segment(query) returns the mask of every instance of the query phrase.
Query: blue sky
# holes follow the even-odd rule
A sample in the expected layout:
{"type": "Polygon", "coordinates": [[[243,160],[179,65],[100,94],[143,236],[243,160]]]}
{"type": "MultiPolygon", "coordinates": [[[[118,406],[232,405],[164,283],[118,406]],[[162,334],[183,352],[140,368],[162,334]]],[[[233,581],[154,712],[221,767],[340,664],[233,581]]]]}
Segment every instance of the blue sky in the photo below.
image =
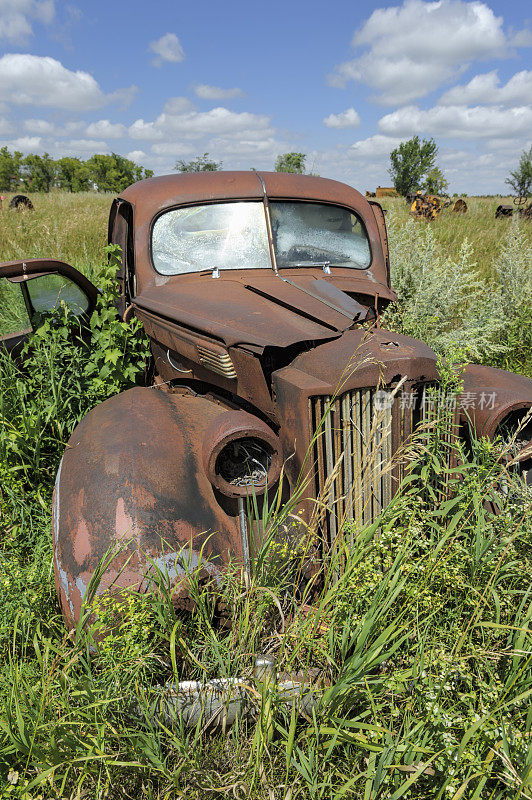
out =
{"type": "Polygon", "coordinates": [[[435,137],[440,149],[439,161],[454,192],[503,192],[505,178],[532,139],[532,10],[529,3],[404,0],[397,4],[339,2],[271,2],[264,4],[227,0],[221,2],[108,2],[72,3],[59,0],[0,0],[0,144],[24,151],[88,157],[94,152],[117,151],[160,173],[170,172],[177,159],[188,159],[207,151],[229,169],[272,169],[277,154],[293,149],[307,153],[307,167],[322,175],[347,181],[362,190],[388,184],[388,153],[398,142],[416,134],[435,137]]]}

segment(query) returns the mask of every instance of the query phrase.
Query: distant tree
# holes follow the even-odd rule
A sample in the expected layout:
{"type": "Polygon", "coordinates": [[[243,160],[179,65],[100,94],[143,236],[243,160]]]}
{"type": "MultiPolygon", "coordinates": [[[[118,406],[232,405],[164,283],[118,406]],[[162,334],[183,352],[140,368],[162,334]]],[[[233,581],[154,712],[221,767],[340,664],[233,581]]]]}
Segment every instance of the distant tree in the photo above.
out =
{"type": "Polygon", "coordinates": [[[275,172],[282,172],[302,174],[305,173],[305,166],[306,154],[295,152],[288,152],[278,156],[275,163],[275,172]]]}
{"type": "Polygon", "coordinates": [[[21,165],[23,157],[21,152],[17,151],[11,153],[5,145],[0,150],[0,191],[13,191],[19,186],[21,178],[21,165]]]}
{"type": "Polygon", "coordinates": [[[86,163],[77,158],[69,157],[64,157],[56,161],[57,172],[56,175],[56,182],[60,188],[72,192],[76,192],[87,191],[90,187],[90,170],[86,163]]]}
{"type": "Polygon", "coordinates": [[[436,195],[446,194],[448,187],[448,183],[443,173],[439,167],[434,166],[428,171],[422,188],[429,194],[436,195]]]}
{"type": "Polygon", "coordinates": [[[402,143],[390,153],[391,168],[388,170],[398,194],[405,196],[421,187],[424,178],[435,166],[435,160],[438,152],[438,148],[433,138],[420,140],[417,135],[402,143]]]}
{"type": "Polygon", "coordinates": [[[45,152],[42,156],[37,154],[29,154],[22,160],[22,176],[24,188],[39,192],[49,192],[54,184],[56,173],[56,163],[49,154],[45,152]]]}
{"type": "Polygon", "coordinates": [[[518,197],[524,197],[528,198],[532,193],[532,145],[528,151],[524,150],[520,158],[518,167],[515,171],[511,171],[509,177],[505,181],[512,189],[518,197]]]}
{"type": "Polygon", "coordinates": [[[153,171],[145,169],[126,158],[115,153],[109,154],[95,154],[85,162],[89,172],[90,179],[100,192],[112,192],[117,193],[122,191],[134,182],[153,176],[153,171]]]}
{"type": "Polygon", "coordinates": [[[175,164],[174,169],[182,173],[201,172],[205,171],[208,172],[221,170],[223,162],[218,162],[214,161],[209,158],[209,153],[206,151],[203,155],[189,161],[179,160],[175,164]]]}

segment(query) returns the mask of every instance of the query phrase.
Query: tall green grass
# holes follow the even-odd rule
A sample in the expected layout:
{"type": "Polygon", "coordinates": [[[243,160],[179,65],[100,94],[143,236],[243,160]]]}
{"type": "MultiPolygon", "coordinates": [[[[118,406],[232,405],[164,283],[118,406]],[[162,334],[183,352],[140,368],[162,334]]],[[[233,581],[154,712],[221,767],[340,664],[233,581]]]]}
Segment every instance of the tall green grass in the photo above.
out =
{"type": "Polygon", "coordinates": [[[383,325],[423,340],[441,354],[460,347],[470,361],[503,368],[532,376],[532,244],[530,240],[530,223],[516,218],[510,221],[506,232],[499,242],[492,261],[483,271],[475,259],[473,246],[469,239],[464,238],[457,253],[447,253],[438,237],[436,226],[409,219],[404,223],[390,213],[389,232],[393,284],[399,300],[385,315],[383,325]]]}
{"type": "MultiPolygon", "coordinates": [[[[530,521],[530,505],[506,505],[497,519],[485,510],[484,497],[496,493],[503,469],[483,453],[448,478],[452,499],[438,505],[421,503],[414,485],[425,462],[415,462],[410,482],[377,524],[343,538],[321,561],[322,581],[315,577],[312,596],[293,581],[300,568],[299,555],[278,555],[267,540],[247,588],[238,570],[229,571],[215,593],[226,609],[226,625],[217,624],[212,586],[204,587],[197,572],[189,577],[195,609],[186,616],[177,612],[164,588],[165,574],[157,576],[162,591],[152,596],[132,596],[124,620],[91,658],[91,632],[65,638],[53,608],[45,620],[20,610],[13,618],[3,669],[0,757],[3,769],[27,795],[113,797],[133,796],[205,798],[235,788],[236,796],[308,798],[472,797],[527,798],[532,780],[530,695],[532,691],[530,521]],[[253,713],[223,733],[209,730],[206,719],[190,730],[179,719],[158,721],[152,711],[165,681],[213,677],[247,677],[253,713]],[[275,685],[253,689],[252,666],[255,653],[268,653],[282,672],[313,671],[318,705],[304,716],[276,695],[275,685]]],[[[116,610],[109,606],[109,617],[116,621],[116,610]]]]}
{"type": "MultiPolygon", "coordinates": [[[[84,348],[74,341],[76,325],[61,308],[27,347],[23,370],[0,352],[0,798],[217,798],[355,798],[359,800],[434,798],[503,800],[532,797],[532,529],[531,498],[506,466],[503,444],[475,441],[450,469],[445,418],[424,428],[401,454],[408,468],[404,484],[380,519],[366,528],[348,522],[335,542],[317,541],[317,527],[298,528],[297,510],[306,485],[285,506],[274,496],[261,512],[266,535],[249,578],[234,564],[218,585],[206,585],[200,566],[188,576],[194,608],[186,614],[176,609],[165,573],[154,571],[154,592],[124,598],[118,610],[113,599],[95,598],[99,623],[65,632],[53,587],[49,510],[54,473],[71,429],[93,404],[141,379],[146,351],[138,333],[112,318],[112,268],[98,268],[104,296],[91,324],[95,346],[84,348]],[[179,719],[156,718],[153,710],[161,701],[161,688],[181,680],[245,677],[251,713],[223,733],[202,722],[190,730],[179,719]],[[253,662],[259,652],[274,658],[278,673],[306,673],[320,702],[306,715],[280,697],[275,685],[254,683],[253,662]],[[286,540],[286,529],[300,533],[286,540]]],[[[445,256],[435,227],[403,228],[401,220],[391,225],[392,241],[404,279],[400,325],[419,324],[422,335],[431,333],[430,315],[420,312],[432,289],[418,280],[419,262],[445,276],[458,264],[473,291],[476,278],[473,255],[445,256]]],[[[499,298],[520,296],[523,289],[522,234],[510,226],[499,252],[499,298]]],[[[459,380],[450,367],[443,378],[447,390],[457,389],[459,380]]],[[[454,330],[443,319],[442,336],[454,330]]],[[[259,508],[251,503],[250,518],[259,516],[259,508]]],[[[454,329],[467,323],[465,314],[454,329]]]]}
{"type": "Polygon", "coordinates": [[[34,211],[25,210],[18,212],[7,207],[12,195],[8,195],[0,211],[0,261],[39,257],[56,258],[67,262],[97,283],[102,263],[102,253],[107,241],[107,222],[113,194],[83,193],[73,193],[54,191],[48,194],[36,193],[28,194],[34,205],[34,211]]]}
{"type": "MultiPolygon", "coordinates": [[[[531,497],[509,474],[499,445],[474,441],[471,453],[459,452],[458,467],[448,469],[446,418],[426,427],[401,455],[409,466],[404,484],[380,519],[370,526],[345,525],[336,541],[315,547],[318,530],[309,527],[285,544],[285,528],[296,522],[301,495],[283,506],[274,496],[262,512],[266,535],[247,580],[236,564],[217,585],[206,584],[200,566],[188,578],[194,608],[187,614],[176,609],[165,573],[154,571],[154,592],[122,598],[118,608],[112,598],[97,597],[98,623],[65,632],[52,585],[50,532],[47,511],[53,474],[66,435],[78,416],[79,388],[67,382],[58,400],[57,383],[64,370],[62,341],[64,322],[60,317],[27,355],[29,367],[44,360],[53,379],[43,380],[39,392],[25,394],[13,373],[3,372],[14,398],[21,396],[21,415],[13,415],[14,404],[0,411],[3,478],[0,573],[3,600],[0,627],[0,774],[4,782],[3,797],[31,798],[214,797],[344,798],[527,798],[532,790],[532,636],[532,550],[531,497]],[[155,716],[163,686],[187,679],[205,680],[212,677],[245,678],[251,712],[223,733],[210,727],[206,717],[190,730],[181,719],[155,716]],[[275,683],[260,686],[253,679],[253,660],[259,652],[274,659],[278,673],[303,673],[313,682],[317,705],[304,714],[278,694],[275,683]],[[25,427],[31,412],[40,420],[32,432],[25,427]],[[38,415],[45,402],[53,409],[44,420],[38,415]]],[[[458,380],[450,368],[443,377],[448,389],[457,388],[458,380]]]]}

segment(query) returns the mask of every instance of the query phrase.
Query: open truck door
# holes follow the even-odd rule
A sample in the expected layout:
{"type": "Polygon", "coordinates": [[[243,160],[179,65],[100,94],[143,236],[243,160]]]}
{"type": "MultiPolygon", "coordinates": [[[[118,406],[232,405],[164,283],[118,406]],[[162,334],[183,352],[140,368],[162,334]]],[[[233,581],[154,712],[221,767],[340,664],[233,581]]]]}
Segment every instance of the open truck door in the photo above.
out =
{"type": "Polygon", "coordinates": [[[42,314],[51,313],[63,300],[75,316],[89,318],[96,305],[98,290],[90,281],[77,270],[64,262],[53,259],[27,259],[0,263],[0,346],[15,354],[34,331],[38,320],[42,319],[42,314]]]}

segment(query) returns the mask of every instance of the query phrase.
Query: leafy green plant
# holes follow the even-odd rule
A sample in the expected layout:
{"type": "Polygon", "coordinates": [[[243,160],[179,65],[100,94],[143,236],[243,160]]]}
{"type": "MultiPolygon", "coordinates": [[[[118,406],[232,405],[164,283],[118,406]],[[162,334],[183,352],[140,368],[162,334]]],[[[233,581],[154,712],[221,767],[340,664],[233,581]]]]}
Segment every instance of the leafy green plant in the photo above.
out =
{"type": "Polygon", "coordinates": [[[142,381],[148,352],[147,344],[137,321],[127,324],[118,320],[113,305],[117,291],[115,283],[117,250],[109,250],[109,261],[102,270],[102,293],[87,329],[81,328],[78,321],[63,304],[51,315],[43,318],[16,362],[4,351],[0,350],[0,583],[3,591],[3,602],[0,614],[0,641],[3,647],[10,636],[13,617],[16,611],[30,612],[43,618],[57,612],[57,603],[51,581],[51,548],[48,516],[54,479],[66,443],[74,427],[95,404],[112,395],[142,381]]]}
{"type": "Polygon", "coordinates": [[[102,399],[113,395],[141,381],[149,354],[149,349],[140,322],[136,319],[126,323],[120,320],[115,312],[119,297],[119,288],[116,279],[120,250],[119,245],[110,245],[105,248],[109,258],[107,266],[99,275],[99,285],[101,292],[97,302],[97,307],[90,320],[90,341],[91,353],[85,364],[84,373],[88,379],[92,390],[102,399]]]}
{"type": "Polygon", "coordinates": [[[148,352],[147,344],[137,320],[127,324],[118,319],[114,305],[118,291],[115,278],[117,250],[116,246],[107,249],[111,258],[101,273],[102,291],[87,330],[80,329],[80,324],[63,303],[52,315],[45,317],[24,347],[17,364],[4,351],[0,351],[1,374],[0,411],[0,466],[5,477],[4,496],[15,478],[22,479],[29,493],[48,497],[63,448],[74,427],[95,404],[142,381],[148,352]]]}

